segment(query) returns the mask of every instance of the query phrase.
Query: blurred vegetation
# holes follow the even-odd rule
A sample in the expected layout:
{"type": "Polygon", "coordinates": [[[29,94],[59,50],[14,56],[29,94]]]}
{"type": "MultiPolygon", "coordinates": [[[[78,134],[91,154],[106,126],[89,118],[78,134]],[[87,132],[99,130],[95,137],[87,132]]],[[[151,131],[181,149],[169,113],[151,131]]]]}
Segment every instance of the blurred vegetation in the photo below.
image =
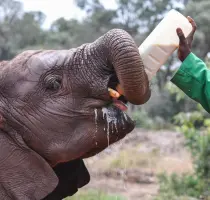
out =
{"type": "MultiPolygon", "coordinates": [[[[50,28],[46,30],[42,28],[46,15],[40,11],[32,12],[25,12],[20,2],[16,0],[0,0],[0,60],[7,60],[12,58],[19,53],[28,49],[67,49],[78,46],[84,43],[92,42],[107,31],[113,28],[121,28],[127,31],[131,34],[139,46],[170,9],[174,8],[186,15],[189,15],[195,19],[198,26],[193,45],[193,51],[210,66],[210,62],[208,55],[210,48],[209,26],[210,22],[209,12],[210,10],[210,1],[206,0],[116,0],[117,5],[117,9],[106,9],[100,0],[74,0],[78,7],[86,12],[86,16],[81,22],[77,19],[68,19],[60,18],[53,22],[50,28]]],[[[178,199],[187,200],[189,196],[197,198],[209,190],[210,174],[210,121],[207,114],[203,109],[199,108],[195,102],[190,99],[171,83],[170,79],[177,68],[180,64],[175,53],[161,69],[151,83],[152,96],[148,103],[142,106],[129,106],[129,110],[136,122],[138,127],[157,129],[166,129],[173,128],[172,124],[176,124],[184,135],[186,139],[186,145],[191,153],[194,160],[195,173],[185,175],[181,177],[174,175],[169,177],[165,175],[160,175],[160,195],[157,199],[178,199]]],[[[92,191],[86,193],[77,195],[71,199],[111,200],[116,198],[92,191]]],[[[117,166],[118,163],[111,163],[117,166]]]]}
{"type": "MultiPolygon", "coordinates": [[[[198,104],[196,109],[192,112],[186,112],[188,113],[181,112],[173,117],[175,125],[177,125],[176,130],[184,134],[185,138],[185,145],[190,152],[193,159],[194,169],[194,174],[185,174],[181,176],[176,174],[169,176],[166,174],[160,174],[159,179],[160,186],[159,195],[155,200],[174,199],[179,199],[183,196],[191,197],[198,199],[202,198],[206,200],[210,200],[210,119],[206,117],[206,113],[203,108],[198,104]]],[[[182,92],[177,90],[176,93],[178,97],[179,95],[178,101],[183,98],[182,92]]],[[[171,91],[174,92],[173,88],[171,91]]]]}
{"type": "Polygon", "coordinates": [[[156,155],[160,152],[153,151],[151,152],[142,152],[141,154],[137,151],[137,147],[132,148],[134,149],[127,149],[123,151],[122,151],[114,158],[113,159],[110,164],[110,169],[125,169],[123,168],[130,169],[141,168],[151,166],[156,164],[158,160],[158,156],[156,155]]]}
{"type": "Polygon", "coordinates": [[[64,199],[67,200],[126,200],[126,199],[120,196],[116,195],[110,195],[100,191],[92,190],[86,190],[88,191],[84,191],[76,194],[75,196],[64,199]]]}

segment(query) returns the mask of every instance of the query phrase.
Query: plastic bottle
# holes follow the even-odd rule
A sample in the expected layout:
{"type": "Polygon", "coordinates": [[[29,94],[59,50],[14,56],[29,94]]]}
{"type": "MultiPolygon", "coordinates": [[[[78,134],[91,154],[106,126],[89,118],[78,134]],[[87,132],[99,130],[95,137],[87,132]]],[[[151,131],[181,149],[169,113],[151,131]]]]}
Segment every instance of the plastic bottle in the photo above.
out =
{"type": "Polygon", "coordinates": [[[178,27],[182,29],[186,37],[191,33],[192,27],[187,18],[177,11],[173,9],[163,18],[163,19],[156,27],[152,32],[139,47],[139,52],[145,66],[145,69],[149,79],[149,81],[154,77],[161,66],[165,64],[165,63],[171,55],[177,48],[179,45],[179,39],[177,35],[176,30],[178,27]]]}

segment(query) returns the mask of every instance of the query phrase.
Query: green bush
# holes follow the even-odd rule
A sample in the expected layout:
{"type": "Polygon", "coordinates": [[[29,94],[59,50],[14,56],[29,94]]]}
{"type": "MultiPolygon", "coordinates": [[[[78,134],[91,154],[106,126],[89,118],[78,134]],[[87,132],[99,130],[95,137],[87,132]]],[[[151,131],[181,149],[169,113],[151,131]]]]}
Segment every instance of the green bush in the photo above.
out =
{"type": "Polygon", "coordinates": [[[165,175],[167,174],[162,174],[158,176],[159,180],[160,188],[159,190],[160,194],[157,198],[156,200],[162,199],[160,198],[163,197],[168,197],[167,199],[174,197],[181,197],[185,196],[199,198],[202,193],[204,192],[203,190],[204,186],[204,182],[202,181],[195,175],[186,174],[182,175],[173,174],[170,176],[165,175]]]}
{"type": "Polygon", "coordinates": [[[171,129],[172,127],[170,123],[169,123],[161,117],[159,116],[154,116],[153,118],[149,117],[146,111],[144,110],[137,110],[131,113],[132,119],[134,119],[136,123],[136,127],[148,129],[158,130],[163,129],[171,129]]]}
{"type": "Polygon", "coordinates": [[[153,120],[150,118],[149,118],[147,114],[144,110],[140,111],[137,110],[137,111],[132,112],[132,119],[135,120],[136,124],[136,127],[147,128],[151,128],[152,124],[153,124],[153,120]]]}
{"type": "Polygon", "coordinates": [[[203,117],[202,112],[198,112],[196,111],[192,113],[186,113],[188,114],[181,113],[175,117],[176,124],[181,122],[181,127],[180,125],[177,129],[183,133],[186,139],[186,146],[190,151],[192,155],[194,163],[195,171],[196,175],[202,180],[204,181],[206,185],[204,189],[208,190],[210,182],[210,128],[209,123],[210,125],[210,120],[203,117]],[[195,126],[197,122],[198,125],[198,123],[202,124],[202,128],[196,128],[195,126]]]}
{"type": "Polygon", "coordinates": [[[75,195],[71,197],[66,198],[65,200],[126,200],[125,198],[115,195],[109,195],[103,192],[94,190],[86,190],[88,191],[79,192],[75,195]]]}
{"type": "Polygon", "coordinates": [[[175,122],[178,126],[177,125],[177,130],[183,133],[186,140],[185,145],[190,151],[192,155],[194,167],[194,174],[187,174],[180,176],[174,174],[170,176],[166,176],[164,173],[159,176],[159,180],[160,186],[159,195],[156,200],[170,199],[175,200],[185,195],[185,196],[195,198],[199,198],[203,196],[205,200],[210,199],[210,119],[206,118],[203,110],[199,110],[191,113],[180,113],[174,117],[175,122]]]}

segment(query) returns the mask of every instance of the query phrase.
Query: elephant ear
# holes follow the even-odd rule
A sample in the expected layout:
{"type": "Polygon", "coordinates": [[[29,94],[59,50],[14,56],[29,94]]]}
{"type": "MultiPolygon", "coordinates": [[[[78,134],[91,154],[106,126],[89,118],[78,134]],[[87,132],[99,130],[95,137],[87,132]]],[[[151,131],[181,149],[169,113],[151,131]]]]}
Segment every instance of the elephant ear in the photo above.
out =
{"type": "Polygon", "coordinates": [[[75,194],[78,190],[78,188],[80,188],[89,183],[90,179],[90,176],[88,171],[82,159],[79,159],[64,163],[62,163],[58,164],[57,166],[53,168],[55,172],[59,179],[59,181],[58,185],[55,190],[42,200],[61,200],[69,196],[71,196],[75,194]]]}
{"type": "Polygon", "coordinates": [[[0,199],[9,200],[13,199],[18,200],[39,200],[43,198],[53,191],[57,185],[58,179],[56,175],[53,170],[45,160],[35,152],[27,146],[19,135],[13,134],[13,135],[0,131],[0,199]]]}

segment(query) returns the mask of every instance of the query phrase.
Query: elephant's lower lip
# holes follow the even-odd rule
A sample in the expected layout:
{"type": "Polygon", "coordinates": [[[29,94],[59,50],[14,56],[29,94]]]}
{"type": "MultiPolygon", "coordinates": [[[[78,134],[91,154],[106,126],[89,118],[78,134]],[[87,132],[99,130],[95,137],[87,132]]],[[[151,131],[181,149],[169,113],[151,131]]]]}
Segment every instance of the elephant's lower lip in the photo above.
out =
{"type": "Polygon", "coordinates": [[[128,105],[125,105],[122,101],[118,100],[114,100],[113,103],[113,105],[117,107],[119,109],[123,111],[126,111],[128,109],[127,106],[128,105]]]}

